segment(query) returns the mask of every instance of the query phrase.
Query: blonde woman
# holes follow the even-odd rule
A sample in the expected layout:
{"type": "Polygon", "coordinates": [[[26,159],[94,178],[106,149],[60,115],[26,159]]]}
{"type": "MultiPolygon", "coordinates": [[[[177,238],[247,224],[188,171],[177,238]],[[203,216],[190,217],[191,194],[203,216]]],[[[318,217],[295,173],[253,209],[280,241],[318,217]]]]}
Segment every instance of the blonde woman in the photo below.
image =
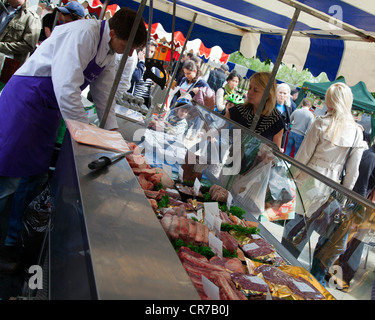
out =
{"type": "MultiPolygon", "coordinates": [[[[245,104],[236,105],[226,111],[226,116],[244,126],[250,128],[267,84],[271,74],[267,72],[258,72],[251,76],[245,104]]],[[[265,105],[255,129],[255,132],[267,138],[275,143],[280,149],[284,128],[284,124],[280,112],[275,108],[276,102],[276,81],[274,81],[266,101],[265,105]]]]}
{"type": "MultiPolygon", "coordinates": [[[[325,99],[327,110],[326,115],[319,117],[313,122],[300,147],[295,159],[314,170],[338,183],[342,170],[350,149],[352,147],[346,166],[346,174],[342,185],[351,190],[357,179],[359,166],[362,155],[367,146],[363,138],[363,129],[355,122],[351,113],[353,98],[351,90],[345,83],[335,83],[328,88],[325,99]]],[[[323,235],[332,217],[328,214],[323,218],[316,219],[315,216],[326,202],[332,190],[330,187],[312,178],[306,173],[297,170],[294,175],[295,180],[301,196],[296,205],[296,218],[287,223],[284,232],[282,242],[297,258],[314,230],[323,235]],[[303,238],[297,236],[305,226],[304,215],[308,222],[307,230],[303,232],[303,238]]]]}

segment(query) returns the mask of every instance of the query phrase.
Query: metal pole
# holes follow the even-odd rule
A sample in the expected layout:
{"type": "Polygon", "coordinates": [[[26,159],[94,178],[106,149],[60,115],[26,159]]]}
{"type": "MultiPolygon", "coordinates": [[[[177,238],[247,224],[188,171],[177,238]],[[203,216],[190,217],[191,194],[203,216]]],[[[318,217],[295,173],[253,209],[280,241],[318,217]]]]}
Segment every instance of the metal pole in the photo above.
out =
{"type": "MultiPolygon", "coordinates": [[[[51,31],[52,32],[57,23],[58,18],[59,14],[59,12],[60,11],[56,10],[53,24],[51,31]]],[[[61,2],[63,1],[60,0],[58,6],[58,7],[61,6],[61,2]]]]}
{"type": "Polygon", "coordinates": [[[172,34],[171,47],[171,51],[170,62],[167,69],[168,73],[169,74],[172,70],[173,64],[174,46],[174,41],[175,25],[176,7],[176,0],[174,0],[173,5],[173,11],[172,28],[172,34]]]}
{"type": "Polygon", "coordinates": [[[137,30],[142,17],[143,12],[146,5],[146,0],[142,0],[138,9],[138,11],[130,33],[128,41],[124,52],[117,72],[109,95],[105,111],[104,112],[103,117],[99,125],[100,128],[104,128],[105,124],[107,120],[110,109],[111,109],[115,94],[117,90],[120,79],[128,57],[132,47],[135,36],[137,30]]]}
{"type": "Polygon", "coordinates": [[[271,88],[282,60],[291,37],[296,23],[301,10],[300,9],[296,9],[289,27],[282,44],[277,58],[272,71],[270,77],[255,115],[250,130],[255,131],[256,126],[260,118],[260,116],[263,110],[271,88]]]}
{"type": "Polygon", "coordinates": [[[150,0],[149,9],[149,15],[148,30],[147,35],[146,52],[146,58],[150,57],[149,56],[149,44],[151,36],[152,21],[153,17],[153,0],[150,0]]]}
{"type": "Polygon", "coordinates": [[[0,0],[0,4],[2,5],[0,5],[6,14],[9,15],[9,11],[8,10],[5,6],[2,0],[0,0]]]}
{"type": "Polygon", "coordinates": [[[109,1],[107,0],[105,0],[102,8],[101,11],[99,18],[99,20],[103,20],[104,18],[104,17],[108,4],[109,1]]]}
{"type": "MultiPolygon", "coordinates": [[[[180,55],[175,68],[171,77],[171,79],[168,86],[167,91],[163,100],[162,106],[159,112],[159,114],[163,112],[163,109],[165,104],[174,79],[176,75],[181,59],[181,56],[183,55],[180,55]]],[[[197,17],[197,13],[195,13],[189,29],[182,49],[181,52],[182,53],[184,52],[189,38],[197,17]]]]}

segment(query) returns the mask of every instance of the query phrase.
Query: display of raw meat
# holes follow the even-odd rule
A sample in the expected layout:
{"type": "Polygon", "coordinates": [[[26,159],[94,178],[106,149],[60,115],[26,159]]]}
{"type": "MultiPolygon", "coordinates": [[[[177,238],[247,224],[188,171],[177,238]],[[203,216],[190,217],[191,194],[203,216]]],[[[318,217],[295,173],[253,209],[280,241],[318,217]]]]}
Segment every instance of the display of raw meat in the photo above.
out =
{"type": "Polygon", "coordinates": [[[220,258],[219,256],[214,256],[208,261],[211,263],[217,265],[219,265],[233,272],[241,273],[245,273],[242,263],[238,258],[230,258],[224,257],[220,258]]]}
{"type": "Polygon", "coordinates": [[[227,202],[227,199],[229,194],[228,190],[227,190],[222,187],[217,185],[213,185],[209,190],[209,194],[211,195],[211,199],[216,201],[223,202],[227,202]]]}
{"type": "Polygon", "coordinates": [[[169,188],[165,188],[165,191],[167,195],[171,198],[177,199],[177,200],[181,199],[180,193],[177,190],[169,188]]]}
{"type": "Polygon", "coordinates": [[[201,198],[203,198],[203,195],[201,191],[198,192],[198,195],[195,195],[193,187],[185,186],[181,184],[176,184],[176,188],[182,193],[186,195],[192,196],[193,197],[197,196],[201,198]]]}
{"type": "Polygon", "coordinates": [[[147,198],[151,199],[160,200],[162,196],[164,196],[166,194],[165,190],[161,189],[158,191],[156,191],[148,190],[145,189],[143,190],[147,198]]]}

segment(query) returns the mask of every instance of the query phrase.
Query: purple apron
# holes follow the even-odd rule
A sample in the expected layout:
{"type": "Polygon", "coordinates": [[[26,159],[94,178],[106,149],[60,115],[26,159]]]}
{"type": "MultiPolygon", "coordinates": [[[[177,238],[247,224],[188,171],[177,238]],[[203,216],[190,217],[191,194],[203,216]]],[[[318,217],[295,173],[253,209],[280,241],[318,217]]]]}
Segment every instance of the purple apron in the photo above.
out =
{"type": "MultiPolygon", "coordinates": [[[[57,101],[55,96],[51,77],[39,77],[21,76],[13,75],[4,88],[0,97],[0,176],[21,177],[35,175],[47,172],[50,164],[57,133],[61,119],[61,115],[57,101]]],[[[95,63],[96,56],[89,63],[84,71],[85,80],[83,84],[80,88],[82,90],[99,76],[103,69],[95,63]]],[[[101,42],[105,24],[103,20],[101,24],[99,47],[101,42]]]]}

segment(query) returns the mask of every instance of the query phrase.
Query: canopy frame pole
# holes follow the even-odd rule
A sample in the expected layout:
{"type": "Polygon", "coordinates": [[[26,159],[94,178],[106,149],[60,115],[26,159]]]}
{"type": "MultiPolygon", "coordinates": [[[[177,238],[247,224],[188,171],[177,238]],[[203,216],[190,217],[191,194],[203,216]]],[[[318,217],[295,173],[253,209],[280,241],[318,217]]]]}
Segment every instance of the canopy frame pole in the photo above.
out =
{"type": "Polygon", "coordinates": [[[104,18],[105,12],[106,12],[109,0],[105,0],[102,8],[101,11],[99,18],[99,20],[103,20],[104,18]]]}
{"type": "Polygon", "coordinates": [[[261,113],[262,113],[272,85],[275,80],[278,70],[287,47],[291,37],[297,21],[301,10],[297,8],[295,11],[287,32],[283,41],[277,58],[273,68],[268,82],[265,89],[259,105],[255,115],[250,129],[255,132],[255,128],[259,121],[261,113]]]}
{"type": "Polygon", "coordinates": [[[315,17],[328,23],[340,28],[361,38],[366,41],[371,42],[375,42],[375,38],[348,24],[329,15],[318,11],[308,6],[294,0],[278,0],[281,2],[315,17]]]}
{"type": "Polygon", "coordinates": [[[150,0],[149,9],[149,17],[148,26],[147,35],[146,52],[146,58],[150,57],[149,56],[149,45],[151,37],[151,32],[153,16],[153,0],[150,0]]]}
{"type": "MultiPolygon", "coordinates": [[[[164,106],[168,97],[169,93],[170,90],[173,83],[174,78],[176,77],[177,71],[181,61],[182,54],[181,54],[178,59],[174,70],[170,80],[169,83],[167,90],[160,109],[159,114],[160,114],[163,112],[164,106]]],[[[181,52],[182,53],[185,51],[188,40],[189,39],[194,25],[198,14],[196,13],[195,13],[192,20],[183,46],[181,52]]]]}
{"type": "Polygon", "coordinates": [[[172,71],[173,64],[174,48],[174,40],[175,26],[176,8],[176,0],[174,0],[173,3],[173,10],[172,27],[172,32],[171,49],[170,62],[167,68],[168,74],[172,71]]]}
{"type": "Polygon", "coordinates": [[[124,69],[126,62],[132,48],[136,32],[137,32],[147,0],[142,0],[138,9],[137,14],[132,27],[127,43],[114,80],[107,102],[107,104],[104,112],[103,117],[99,125],[100,128],[104,128],[108,117],[109,112],[112,106],[113,101],[124,69]]]}

